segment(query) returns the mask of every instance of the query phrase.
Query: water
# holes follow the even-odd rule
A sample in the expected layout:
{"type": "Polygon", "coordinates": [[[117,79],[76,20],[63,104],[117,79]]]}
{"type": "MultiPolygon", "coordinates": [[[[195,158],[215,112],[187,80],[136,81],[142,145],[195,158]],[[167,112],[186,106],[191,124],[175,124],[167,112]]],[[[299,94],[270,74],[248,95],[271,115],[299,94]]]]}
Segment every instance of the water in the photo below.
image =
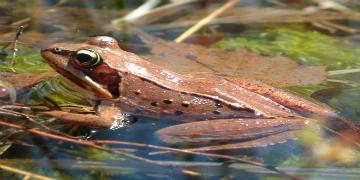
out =
{"type": "MultiPolygon", "coordinates": [[[[176,179],[199,178],[215,179],[224,178],[281,178],[285,177],[267,169],[231,160],[178,153],[158,155],[147,155],[160,150],[149,147],[142,147],[130,145],[115,145],[107,147],[118,148],[122,151],[153,160],[149,162],[130,158],[81,145],[51,139],[2,127],[2,131],[13,135],[9,137],[2,134],[2,142],[9,145],[0,147],[2,151],[0,163],[8,166],[59,179],[83,178],[90,179],[176,179]]],[[[102,35],[114,36],[119,41],[122,48],[145,56],[152,48],[141,42],[140,38],[133,34],[134,27],[171,41],[216,7],[222,5],[211,1],[204,4],[196,3],[186,6],[182,6],[151,16],[140,18],[131,26],[124,22],[119,23],[119,18],[141,4],[141,1],[108,1],[104,2],[90,1],[64,2],[59,4],[55,1],[27,1],[5,2],[0,3],[2,11],[0,18],[3,27],[1,41],[12,41],[16,27],[10,23],[23,20],[26,30],[20,39],[17,68],[23,71],[38,72],[50,71],[48,68],[35,68],[31,66],[31,62],[44,63],[38,55],[39,47],[53,42],[80,40],[87,36],[102,35]],[[23,54],[25,47],[32,50],[23,54]],[[13,13],[9,13],[10,7],[14,7],[13,13]],[[191,17],[191,13],[199,14],[191,17]]],[[[211,37],[193,36],[192,40],[202,44],[231,49],[241,48],[249,48],[262,55],[285,55],[304,65],[327,65],[331,71],[358,68],[360,51],[358,45],[357,34],[340,28],[331,35],[332,26],[326,28],[308,23],[299,22],[294,14],[301,12],[308,5],[304,3],[287,4],[284,8],[266,1],[247,1],[224,13],[223,19],[213,22],[207,27],[202,29],[199,34],[211,37]],[[288,19],[273,16],[277,13],[284,13],[288,19]],[[281,11],[285,9],[297,11],[292,13],[281,11]]],[[[286,143],[254,149],[216,152],[220,154],[249,159],[280,167],[282,171],[305,178],[321,179],[330,177],[352,179],[359,177],[359,153],[357,149],[333,140],[307,129],[300,135],[299,140],[290,140],[286,143]]],[[[313,97],[338,111],[340,115],[358,124],[359,114],[358,102],[359,97],[359,80],[357,73],[329,77],[329,81],[313,85],[302,85],[287,87],[280,87],[307,98],[313,97]]],[[[37,115],[36,119],[54,128],[64,132],[72,132],[72,136],[85,140],[113,140],[165,146],[154,134],[158,129],[181,123],[173,120],[138,117],[136,122],[124,128],[113,130],[101,130],[82,127],[65,126],[57,121],[51,121],[46,117],[37,115]]],[[[62,78],[57,77],[44,82],[25,92],[20,98],[20,102],[33,105],[48,107],[81,105],[92,106],[91,102],[75,92],[62,78]]],[[[354,29],[358,29],[356,19],[345,19],[338,21],[330,21],[354,29]]],[[[351,15],[356,17],[360,6],[356,1],[341,2],[352,10],[351,15]]],[[[24,125],[23,120],[4,115],[4,111],[0,111],[0,119],[24,125]]],[[[0,174],[2,178],[22,178],[23,175],[3,170],[0,174]]],[[[227,75],[228,68],[213,74],[227,75]]],[[[169,63],[155,61],[161,65],[169,67],[169,63]]],[[[309,17],[316,18],[325,18],[320,14],[309,17]]],[[[180,69],[192,68],[176,66],[180,69]]],[[[190,146],[172,146],[179,148],[190,146]]],[[[310,78],[305,73],[303,78],[310,78]]],[[[22,112],[29,115],[29,110],[22,112]]],[[[3,61],[1,67],[7,66],[3,61]]],[[[340,12],[336,17],[342,17],[340,12]]],[[[30,122],[29,127],[35,127],[30,122]]],[[[210,72],[196,72],[206,74],[210,72]]],[[[40,67],[38,63],[33,66],[40,67]]],[[[5,67],[0,71],[6,71],[5,67]]],[[[10,48],[7,53],[11,54],[10,48]]]]}

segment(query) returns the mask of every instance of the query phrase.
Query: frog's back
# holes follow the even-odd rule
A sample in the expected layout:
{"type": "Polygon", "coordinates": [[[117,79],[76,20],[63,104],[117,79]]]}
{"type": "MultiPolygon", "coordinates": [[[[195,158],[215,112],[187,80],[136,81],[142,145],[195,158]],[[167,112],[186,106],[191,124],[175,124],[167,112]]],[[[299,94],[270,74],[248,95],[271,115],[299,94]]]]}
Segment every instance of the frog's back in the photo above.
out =
{"type": "MultiPolygon", "coordinates": [[[[106,63],[116,70],[121,78],[121,82],[119,86],[119,97],[124,108],[136,114],[140,114],[159,115],[172,118],[181,119],[195,118],[204,119],[227,118],[243,117],[250,118],[269,117],[280,116],[284,117],[292,115],[291,111],[278,103],[271,100],[224,79],[207,78],[199,79],[193,79],[168,70],[162,67],[153,64],[132,53],[121,50],[114,42],[110,43],[100,50],[106,55],[106,63]]],[[[94,41],[101,47],[104,43],[94,41]]]]}

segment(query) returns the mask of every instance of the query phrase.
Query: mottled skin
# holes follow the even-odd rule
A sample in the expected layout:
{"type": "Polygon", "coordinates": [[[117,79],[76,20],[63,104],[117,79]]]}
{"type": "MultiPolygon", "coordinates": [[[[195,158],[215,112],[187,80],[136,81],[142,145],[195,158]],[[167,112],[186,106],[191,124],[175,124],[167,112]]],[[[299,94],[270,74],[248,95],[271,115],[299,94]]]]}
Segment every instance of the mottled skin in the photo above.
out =
{"type": "MultiPolygon", "coordinates": [[[[196,79],[181,75],[150,63],[132,53],[124,51],[119,48],[116,40],[110,37],[100,36],[91,38],[83,43],[58,43],[42,49],[41,54],[51,67],[86,91],[87,95],[99,103],[97,114],[101,117],[89,116],[88,122],[81,120],[74,120],[80,123],[100,127],[109,127],[115,119],[119,118],[118,114],[123,112],[132,115],[139,115],[191,121],[200,121],[214,119],[221,120],[230,126],[229,121],[236,122],[238,133],[250,133],[252,138],[268,136],[274,134],[303,128],[309,121],[306,117],[314,116],[325,118],[338,119],[336,113],[319,105],[266,85],[242,80],[206,78],[196,79]],[[86,48],[97,52],[102,58],[102,62],[94,67],[86,68],[78,66],[74,60],[76,51],[86,48]],[[241,125],[237,122],[241,121],[244,117],[247,123],[241,125]]],[[[70,114],[54,115],[60,118],[71,122],[70,114]]],[[[205,129],[213,129],[211,121],[207,121],[205,129]]],[[[174,129],[169,132],[165,129],[161,135],[166,139],[167,133],[171,134],[174,129]]],[[[222,131],[226,131],[226,127],[221,126],[222,131]]],[[[192,131],[201,133],[203,129],[192,131]]],[[[289,138],[285,136],[282,140],[289,138]]]]}

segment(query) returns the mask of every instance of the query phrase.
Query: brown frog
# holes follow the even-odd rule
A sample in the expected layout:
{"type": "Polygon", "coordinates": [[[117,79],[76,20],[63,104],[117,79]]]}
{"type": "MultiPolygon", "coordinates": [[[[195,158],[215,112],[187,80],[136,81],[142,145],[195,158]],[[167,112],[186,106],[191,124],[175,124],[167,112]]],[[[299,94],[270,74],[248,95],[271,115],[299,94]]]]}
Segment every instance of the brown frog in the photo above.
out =
{"type": "MultiPolygon", "coordinates": [[[[249,140],[262,140],[263,145],[278,143],[293,137],[295,132],[307,126],[314,126],[314,121],[310,119],[315,117],[328,120],[332,122],[339,122],[340,117],[330,109],[264,84],[241,80],[213,78],[193,78],[175,73],[146,61],[134,54],[120,49],[116,40],[106,36],[91,37],[84,43],[58,43],[42,49],[41,54],[51,67],[80,88],[84,94],[97,102],[96,110],[98,115],[79,115],[56,111],[45,113],[69,122],[75,122],[90,126],[106,128],[122,126],[124,114],[166,118],[187,121],[187,123],[163,129],[158,132],[163,140],[170,143],[219,141],[238,140],[245,142],[249,140]]],[[[249,146],[258,146],[259,144],[247,145],[249,146]]]]}

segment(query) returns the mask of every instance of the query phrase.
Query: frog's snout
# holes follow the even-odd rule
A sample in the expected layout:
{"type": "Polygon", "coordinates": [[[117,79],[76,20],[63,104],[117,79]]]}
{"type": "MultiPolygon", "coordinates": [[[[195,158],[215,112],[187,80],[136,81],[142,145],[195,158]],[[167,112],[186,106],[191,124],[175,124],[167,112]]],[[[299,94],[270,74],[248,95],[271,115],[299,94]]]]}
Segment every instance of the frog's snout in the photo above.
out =
{"type": "Polygon", "coordinates": [[[54,58],[54,56],[57,56],[56,58],[60,58],[58,56],[67,57],[70,57],[72,53],[72,51],[64,49],[57,47],[50,47],[42,49],[41,49],[40,53],[42,57],[46,60],[50,60],[54,58]]]}

